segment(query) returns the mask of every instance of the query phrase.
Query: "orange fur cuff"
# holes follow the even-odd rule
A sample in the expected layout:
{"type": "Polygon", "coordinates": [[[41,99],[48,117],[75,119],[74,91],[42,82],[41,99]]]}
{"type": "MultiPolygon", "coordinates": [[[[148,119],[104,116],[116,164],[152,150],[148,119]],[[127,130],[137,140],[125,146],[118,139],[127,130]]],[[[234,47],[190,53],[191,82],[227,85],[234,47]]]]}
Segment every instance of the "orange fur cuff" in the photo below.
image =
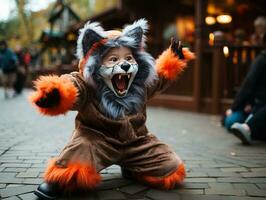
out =
{"type": "Polygon", "coordinates": [[[49,163],[47,168],[44,174],[44,180],[48,182],[49,183],[58,183],[61,187],[67,189],[65,190],[87,189],[92,189],[96,187],[100,182],[101,181],[101,177],[100,175],[92,165],[78,162],[73,163],[69,163],[66,167],[61,167],[56,165],[56,160],[52,159],[49,163]]]}
{"type": "Polygon", "coordinates": [[[157,188],[168,190],[170,189],[174,189],[175,187],[176,186],[182,184],[186,174],[184,165],[185,164],[181,163],[176,171],[169,175],[165,177],[160,178],[158,177],[148,176],[144,176],[138,177],[140,180],[145,182],[157,188]]]}
{"type": "Polygon", "coordinates": [[[78,94],[78,90],[74,85],[71,80],[65,77],[59,77],[55,75],[50,75],[48,76],[41,76],[38,80],[34,82],[35,87],[37,91],[32,94],[29,98],[30,100],[37,108],[42,114],[54,116],[55,115],[61,114],[65,114],[69,109],[71,109],[76,101],[78,94]],[[42,98],[46,97],[47,93],[51,92],[54,89],[58,89],[60,96],[60,100],[59,105],[53,107],[47,108],[38,107],[35,103],[42,98]]]}
{"type": "Polygon", "coordinates": [[[183,48],[182,52],[183,52],[185,59],[183,60],[179,59],[171,49],[172,48],[169,48],[163,52],[156,61],[156,69],[158,74],[170,80],[174,80],[184,69],[186,66],[187,61],[188,61],[194,58],[194,54],[187,49],[185,48],[183,48]]]}

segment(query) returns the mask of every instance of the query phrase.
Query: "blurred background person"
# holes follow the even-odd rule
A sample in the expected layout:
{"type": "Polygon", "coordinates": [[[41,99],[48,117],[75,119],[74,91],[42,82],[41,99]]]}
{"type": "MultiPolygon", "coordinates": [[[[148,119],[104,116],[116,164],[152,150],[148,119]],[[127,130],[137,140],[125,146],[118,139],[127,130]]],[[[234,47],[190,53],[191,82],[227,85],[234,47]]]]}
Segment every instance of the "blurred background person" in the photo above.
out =
{"type": "Polygon", "coordinates": [[[225,127],[237,137],[241,140],[243,144],[249,144],[254,140],[266,140],[266,76],[266,35],[264,35],[263,40],[263,50],[257,57],[251,65],[249,71],[231,108],[226,111],[226,116],[224,122],[225,127]]]}
{"type": "Polygon", "coordinates": [[[259,16],[259,18],[258,16],[254,22],[254,26],[255,32],[252,34],[251,39],[251,44],[256,46],[260,46],[263,45],[263,36],[265,35],[266,31],[266,17],[264,16],[259,16]]]}
{"type": "Polygon", "coordinates": [[[16,79],[14,83],[14,92],[15,90],[14,96],[21,94],[26,82],[28,71],[31,60],[31,56],[28,49],[26,48],[23,50],[19,47],[16,52],[16,53],[18,60],[18,65],[16,73],[16,79]]]}
{"type": "Polygon", "coordinates": [[[4,96],[6,99],[12,96],[10,89],[14,87],[13,86],[16,76],[17,64],[17,57],[15,53],[10,49],[9,49],[7,44],[6,41],[2,40],[0,42],[0,59],[1,81],[3,85],[4,89],[4,96]]]}

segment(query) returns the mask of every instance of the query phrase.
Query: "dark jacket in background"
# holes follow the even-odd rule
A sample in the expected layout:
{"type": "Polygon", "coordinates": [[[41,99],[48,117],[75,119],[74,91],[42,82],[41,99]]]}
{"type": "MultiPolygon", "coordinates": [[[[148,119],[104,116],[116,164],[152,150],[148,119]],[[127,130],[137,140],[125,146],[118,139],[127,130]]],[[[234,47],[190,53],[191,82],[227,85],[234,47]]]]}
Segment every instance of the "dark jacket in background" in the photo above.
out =
{"type": "Polygon", "coordinates": [[[0,68],[3,72],[3,73],[7,74],[8,73],[14,73],[16,71],[17,65],[16,66],[17,59],[16,54],[12,52],[9,48],[7,48],[5,49],[0,51],[0,68]]]}
{"type": "Polygon", "coordinates": [[[235,111],[244,110],[244,107],[248,104],[252,103],[255,107],[255,109],[258,105],[260,107],[266,104],[266,51],[262,51],[252,63],[250,67],[250,69],[245,79],[237,96],[236,97],[232,106],[232,110],[235,111]]]}

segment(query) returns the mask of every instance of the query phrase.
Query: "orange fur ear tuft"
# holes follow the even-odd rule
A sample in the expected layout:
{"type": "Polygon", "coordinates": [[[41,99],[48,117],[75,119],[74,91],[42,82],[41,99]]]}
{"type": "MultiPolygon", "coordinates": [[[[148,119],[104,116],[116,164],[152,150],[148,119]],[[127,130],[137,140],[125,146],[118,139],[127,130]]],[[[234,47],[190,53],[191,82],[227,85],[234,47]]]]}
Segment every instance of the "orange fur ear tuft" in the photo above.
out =
{"type": "Polygon", "coordinates": [[[174,80],[183,70],[186,66],[186,61],[184,60],[179,59],[169,47],[167,50],[162,53],[156,61],[156,65],[157,73],[162,76],[170,80],[174,80]]]}
{"type": "Polygon", "coordinates": [[[49,162],[49,164],[44,175],[44,179],[49,183],[57,183],[63,188],[70,191],[80,189],[93,189],[99,184],[101,180],[101,176],[98,174],[96,170],[92,165],[78,162],[72,163],[70,163],[65,167],[56,166],[56,161],[57,160],[53,159],[49,162]]]}
{"type": "Polygon", "coordinates": [[[77,89],[72,82],[68,78],[64,77],[59,77],[55,75],[51,75],[49,76],[41,76],[38,80],[34,82],[35,87],[37,91],[32,94],[29,98],[29,99],[37,108],[42,114],[54,116],[55,115],[61,114],[65,114],[68,110],[72,108],[72,107],[76,101],[78,95],[78,91],[77,89]],[[47,93],[51,92],[53,89],[57,89],[59,91],[60,97],[60,101],[59,105],[53,107],[47,108],[38,107],[36,104],[37,101],[47,95],[47,93]]]}
{"type": "Polygon", "coordinates": [[[182,164],[184,163],[180,164],[177,170],[171,174],[165,177],[159,178],[160,177],[146,176],[138,176],[138,179],[148,184],[157,188],[168,190],[170,189],[174,189],[175,187],[176,186],[182,184],[185,176],[186,174],[184,164],[182,164]]]}

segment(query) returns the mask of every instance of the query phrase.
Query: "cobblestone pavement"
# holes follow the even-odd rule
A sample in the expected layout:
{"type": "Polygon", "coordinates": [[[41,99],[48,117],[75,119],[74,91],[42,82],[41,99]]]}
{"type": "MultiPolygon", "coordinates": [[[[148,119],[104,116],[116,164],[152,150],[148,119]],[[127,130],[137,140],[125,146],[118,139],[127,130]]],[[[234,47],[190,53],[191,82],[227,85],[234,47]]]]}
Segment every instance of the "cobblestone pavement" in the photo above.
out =
{"type": "MultiPolygon", "coordinates": [[[[148,128],[164,141],[172,146],[185,162],[187,169],[187,176],[183,188],[167,191],[158,190],[121,178],[119,166],[113,166],[103,171],[103,182],[95,191],[75,197],[65,197],[61,199],[87,199],[91,200],[130,199],[182,200],[201,199],[221,200],[228,199],[237,200],[266,199],[266,147],[265,143],[253,145],[249,147],[241,145],[239,141],[220,127],[218,118],[214,116],[157,108],[148,108],[148,128]]],[[[74,125],[75,111],[65,116],[50,118],[39,115],[29,104],[26,100],[26,94],[20,97],[6,101],[0,95],[0,194],[2,199],[16,200],[21,199],[25,200],[36,199],[32,192],[42,180],[43,171],[49,158],[57,155],[69,138],[74,125]]]]}

